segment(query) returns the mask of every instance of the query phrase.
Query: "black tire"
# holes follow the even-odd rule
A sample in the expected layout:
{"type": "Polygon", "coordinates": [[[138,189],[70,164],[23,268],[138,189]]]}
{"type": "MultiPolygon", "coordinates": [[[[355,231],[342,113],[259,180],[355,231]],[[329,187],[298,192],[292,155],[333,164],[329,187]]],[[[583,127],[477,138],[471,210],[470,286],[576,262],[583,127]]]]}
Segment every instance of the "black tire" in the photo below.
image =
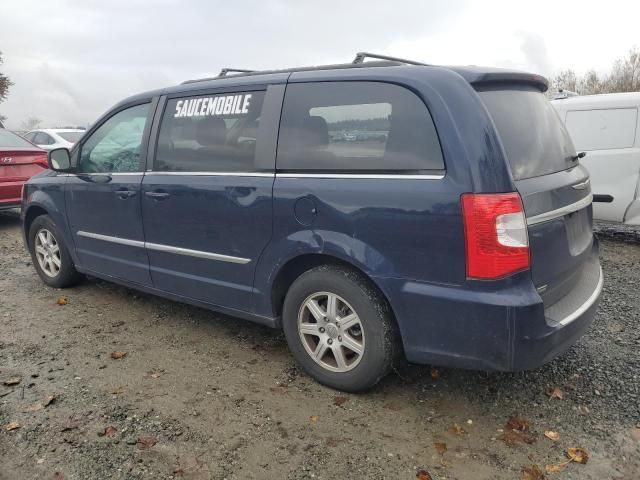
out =
{"type": "MultiPolygon", "coordinates": [[[[297,361],[308,374],[322,384],[345,392],[357,392],[371,388],[381,380],[391,369],[401,350],[398,332],[388,304],[378,291],[371,286],[367,279],[357,272],[337,266],[327,265],[307,271],[294,281],[286,295],[283,310],[283,328],[290,350],[297,361]],[[314,360],[306,348],[298,329],[298,317],[306,300],[315,294],[320,292],[338,295],[351,306],[359,318],[363,339],[364,350],[357,364],[348,371],[332,371],[314,360]]],[[[330,360],[335,357],[333,352],[328,352],[330,360]]],[[[338,346],[333,342],[331,348],[338,346]]]]}
{"type": "Polygon", "coordinates": [[[48,215],[41,215],[35,219],[30,227],[28,236],[29,248],[31,254],[32,262],[38,274],[44,283],[55,288],[65,288],[77,284],[84,277],[76,269],[65,242],[64,237],[48,215]],[[59,259],[61,264],[56,274],[52,276],[44,271],[36,255],[36,236],[44,230],[49,231],[54,238],[59,250],[59,259]]]}

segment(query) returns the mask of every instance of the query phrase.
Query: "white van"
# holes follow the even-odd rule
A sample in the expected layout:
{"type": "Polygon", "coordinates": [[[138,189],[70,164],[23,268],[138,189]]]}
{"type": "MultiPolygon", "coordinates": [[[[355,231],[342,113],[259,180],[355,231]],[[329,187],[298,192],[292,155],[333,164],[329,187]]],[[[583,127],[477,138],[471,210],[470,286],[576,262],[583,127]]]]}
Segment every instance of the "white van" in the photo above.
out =
{"type": "Polygon", "coordinates": [[[640,225],[640,137],[637,133],[639,120],[640,92],[567,97],[551,101],[571,135],[577,152],[587,152],[581,163],[589,170],[594,200],[594,219],[618,222],[633,225],[640,225]]]}

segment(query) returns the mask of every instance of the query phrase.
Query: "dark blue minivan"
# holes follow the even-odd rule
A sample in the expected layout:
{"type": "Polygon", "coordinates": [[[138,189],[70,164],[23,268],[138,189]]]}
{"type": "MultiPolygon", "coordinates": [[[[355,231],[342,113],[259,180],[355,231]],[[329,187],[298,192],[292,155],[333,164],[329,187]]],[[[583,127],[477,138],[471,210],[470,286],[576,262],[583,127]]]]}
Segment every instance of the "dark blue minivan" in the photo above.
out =
{"type": "Polygon", "coordinates": [[[548,82],[538,75],[488,68],[431,66],[394,58],[360,54],[352,64],[262,72],[245,72],[189,82],[125,99],[97,121],[70,152],[60,148],[49,153],[49,170],[31,179],[23,190],[22,214],[25,239],[38,274],[47,285],[60,288],[74,284],[84,274],[283,329],[294,358],[319,382],[346,391],[360,391],[377,383],[398,360],[464,368],[508,371],[533,368],[550,360],[576,342],[593,320],[603,282],[592,224],[592,196],[588,176],[562,123],[544,95],[548,82]]]}

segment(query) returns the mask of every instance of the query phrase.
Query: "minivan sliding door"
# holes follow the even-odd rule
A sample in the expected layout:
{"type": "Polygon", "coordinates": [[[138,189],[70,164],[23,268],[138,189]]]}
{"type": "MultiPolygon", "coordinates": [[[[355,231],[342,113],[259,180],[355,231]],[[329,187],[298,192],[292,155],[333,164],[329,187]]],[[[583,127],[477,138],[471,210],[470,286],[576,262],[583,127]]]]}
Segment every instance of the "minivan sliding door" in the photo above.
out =
{"type": "Polygon", "coordinates": [[[154,286],[163,291],[221,306],[249,311],[253,302],[253,279],[256,262],[272,235],[272,197],[277,129],[283,86],[259,86],[246,89],[218,89],[196,95],[183,94],[167,98],[157,131],[157,143],[142,185],[142,210],[147,252],[154,286]]]}

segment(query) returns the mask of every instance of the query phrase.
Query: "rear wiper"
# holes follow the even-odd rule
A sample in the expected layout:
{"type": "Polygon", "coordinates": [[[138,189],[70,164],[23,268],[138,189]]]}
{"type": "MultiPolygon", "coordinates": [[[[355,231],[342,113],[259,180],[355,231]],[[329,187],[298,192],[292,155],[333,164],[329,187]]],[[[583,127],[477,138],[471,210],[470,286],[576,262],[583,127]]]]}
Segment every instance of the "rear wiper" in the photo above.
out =
{"type": "Polygon", "coordinates": [[[586,152],[585,151],[577,153],[574,157],[573,155],[572,160],[578,160],[584,158],[586,156],[586,152]]]}

